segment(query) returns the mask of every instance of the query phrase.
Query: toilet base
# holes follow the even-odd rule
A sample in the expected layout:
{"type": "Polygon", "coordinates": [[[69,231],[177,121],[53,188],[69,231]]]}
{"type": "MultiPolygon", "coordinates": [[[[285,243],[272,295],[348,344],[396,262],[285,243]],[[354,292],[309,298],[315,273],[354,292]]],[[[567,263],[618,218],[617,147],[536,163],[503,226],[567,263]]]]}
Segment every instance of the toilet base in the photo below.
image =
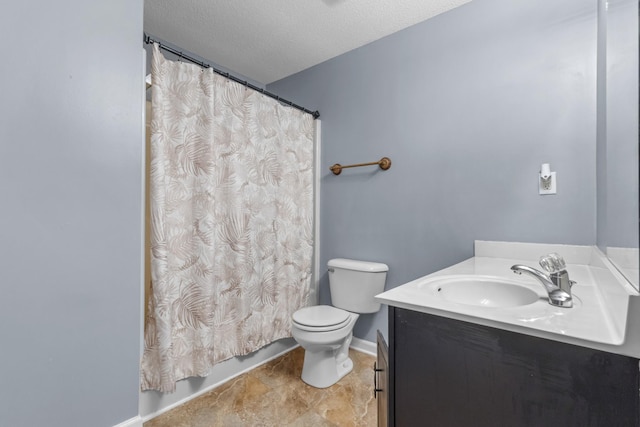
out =
{"type": "Polygon", "coordinates": [[[317,332],[301,329],[294,323],[292,330],[293,338],[305,349],[304,361],[301,378],[308,385],[318,388],[326,388],[336,383],[353,369],[353,363],[349,356],[349,350],[353,335],[352,334],[353,327],[359,316],[355,313],[350,313],[350,321],[344,326],[335,330],[317,332]]]}
{"type": "Polygon", "coordinates": [[[315,352],[305,351],[304,363],[301,378],[308,385],[318,388],[326,388],[333,385],[350,372],[353,370],[353,362],[349,357],[343,358],[340,362],[336,358],[336,351],[332,350],[315,352]]]}

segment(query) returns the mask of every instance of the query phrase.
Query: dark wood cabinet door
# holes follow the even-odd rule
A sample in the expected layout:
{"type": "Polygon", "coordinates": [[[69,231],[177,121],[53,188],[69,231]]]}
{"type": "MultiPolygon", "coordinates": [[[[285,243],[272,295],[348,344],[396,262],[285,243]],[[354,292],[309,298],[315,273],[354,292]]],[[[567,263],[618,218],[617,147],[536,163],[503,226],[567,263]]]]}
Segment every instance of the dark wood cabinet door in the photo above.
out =
{"type": "Polygon", "coordinates": [[[392,362],[391,374],[394,379],[394,408],[395,426],[473,427],[615,427],[639,427],[638,359],[567,344],[446,318],[396,308],[391,310],[390,354],[392,362]]]}
{"type": "Polygon", "coordinates": [[[388,389],[389,383],[388,378],[389,368],[388,347],[386,342],[380,331],[377,331],[377,360],[374,369],[374,386],[377,403],[377,411],[378,427],[388,427],[388,410],[389,406],[388,395],[388,389]]]}

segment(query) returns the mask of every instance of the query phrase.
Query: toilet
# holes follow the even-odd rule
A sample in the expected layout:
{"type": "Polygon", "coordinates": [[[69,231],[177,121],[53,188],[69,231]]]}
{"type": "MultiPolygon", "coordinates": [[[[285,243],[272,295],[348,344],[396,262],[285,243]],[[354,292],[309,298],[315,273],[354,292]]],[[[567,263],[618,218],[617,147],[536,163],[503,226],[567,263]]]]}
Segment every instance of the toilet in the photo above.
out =
{"type": "Polygon", "coordinates": [[[328,264],[330,291],[333,306],[321,305],[302,308],[292,315],[292,336],[305,350],[304,363],[301,377],[304,382],[316,388],[325,388],[333,385],[353,369],[353,364],[348,352],[352,337],[353,328],[360,314],[378,312],[382,305],[374,300],[374,296],[384,291],[388,266],[382,263],[352,260],[339,258],[330,260],[328,264]]]}

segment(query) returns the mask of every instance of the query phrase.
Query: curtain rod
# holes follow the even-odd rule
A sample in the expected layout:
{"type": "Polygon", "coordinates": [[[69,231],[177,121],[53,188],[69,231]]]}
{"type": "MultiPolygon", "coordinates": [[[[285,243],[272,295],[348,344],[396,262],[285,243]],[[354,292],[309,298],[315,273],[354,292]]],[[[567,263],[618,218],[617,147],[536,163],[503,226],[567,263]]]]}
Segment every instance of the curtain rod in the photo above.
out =
{"type": "Polygon", "coordinates": [[[205,68],[211,68],[216,73],[226,78],[259,92],[264,95],[274,99],[279,102],[297,109],[312,115],[315,120],[320,117],[319,111],[312,111],[267,91],[263,88],[258,87],[227,72],[224,72],[215,68],[210,65],[189,56],[178,50],[164,44],[158,40],[154,39],[145,33],[144,36],[144,41],[146,44],[157,43],[161,49],[177,55],[181,58],[205,68]]]}

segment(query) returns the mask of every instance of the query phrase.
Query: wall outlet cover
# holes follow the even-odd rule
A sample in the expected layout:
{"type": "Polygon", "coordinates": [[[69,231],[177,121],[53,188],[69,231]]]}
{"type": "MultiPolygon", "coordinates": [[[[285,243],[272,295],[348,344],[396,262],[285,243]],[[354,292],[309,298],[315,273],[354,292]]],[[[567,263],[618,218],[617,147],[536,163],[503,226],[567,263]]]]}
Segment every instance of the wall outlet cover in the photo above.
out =
{"type": "Polygon", "coordinates": [[[539,195],[546,195],[557,194],[556,185],[556,172],[551,172],[551,177],[547,180],[542,179],[539,175],[539,195]]]}

